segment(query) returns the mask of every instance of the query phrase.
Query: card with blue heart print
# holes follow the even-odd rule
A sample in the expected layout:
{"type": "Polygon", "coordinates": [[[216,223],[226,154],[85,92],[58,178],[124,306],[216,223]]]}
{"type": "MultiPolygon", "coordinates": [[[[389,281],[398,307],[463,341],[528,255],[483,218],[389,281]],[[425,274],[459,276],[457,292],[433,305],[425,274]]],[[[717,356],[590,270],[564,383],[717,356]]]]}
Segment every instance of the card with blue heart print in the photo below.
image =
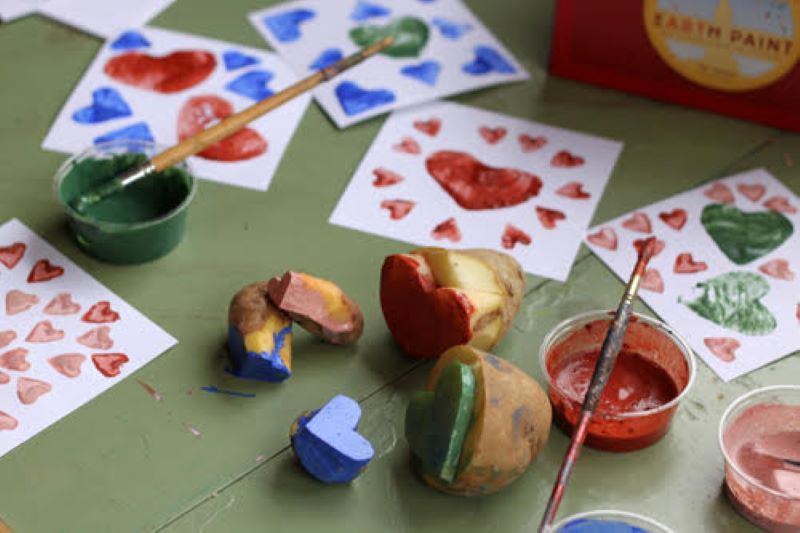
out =
{"type": "MultiPolygon", "coordinates": [[[[295,83],[299,79],[277,55],[260,50],[192,35],[152,28],[127,29],[107,41],[65,104],[44,141],[43,148],[62,152],[75,153],[100,142],[122,138],[152,140],[166,148],[257,102],[295,83]]],[[[310,95],[302,95],[249,124],[246,128],[207,148],[188,160],[191,169],[200,178],[257,190],[266,190],[289,142],[310,101],[310,95]]]]}
{"type": "Polygon", "coordinates": [[[295,0],[250,14],[251,23],[301,76],[328,65],[390,34],[396,36],[396,42],[386,50],[314,91],[314,96],[338,127],[343,128],[389,111],[489,86],[527,79],[529,75],[502,43],[459,0],[438,0],[431,2],[416,0],[345,0],[338,2],[323,0],[295,0]]]}

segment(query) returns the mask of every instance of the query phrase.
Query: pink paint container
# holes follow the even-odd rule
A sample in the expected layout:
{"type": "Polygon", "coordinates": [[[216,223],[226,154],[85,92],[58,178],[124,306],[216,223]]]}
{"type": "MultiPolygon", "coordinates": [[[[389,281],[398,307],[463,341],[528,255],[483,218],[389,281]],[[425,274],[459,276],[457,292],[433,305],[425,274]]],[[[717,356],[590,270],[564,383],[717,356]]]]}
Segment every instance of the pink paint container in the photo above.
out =
{"type": "Polygon", "coordinates": [[[745,394],[732,403],[723,415],[719,426],[719,442],[725,461],[725,477],[724,486],[726,494],[736,510],[751,522],[772,533],[800,533],[800,467],[793,463],[800,463],[800,386],[787,385],[762,388],[745,394]]]}

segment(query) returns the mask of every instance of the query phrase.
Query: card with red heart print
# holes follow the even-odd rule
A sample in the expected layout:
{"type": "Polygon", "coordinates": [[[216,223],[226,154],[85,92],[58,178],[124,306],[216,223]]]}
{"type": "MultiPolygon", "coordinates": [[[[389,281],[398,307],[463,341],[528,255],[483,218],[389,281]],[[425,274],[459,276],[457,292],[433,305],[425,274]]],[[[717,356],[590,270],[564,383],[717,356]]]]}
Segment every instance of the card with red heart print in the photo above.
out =
{"type": "Polygon", "coordinates": [[[800,305],[800,199],[776,178],[761,168],[714,181],[623,215],[588,231],[586,241],[591,250],[622,279],[627,279],[639,246],[648,235],[658,237],[658,254],[653,257],[638,295],[667,323],[686,339],[697,354],[726,382],[770,363],[800,348],[798,309],[800,305]]]}
{"type": "Polygon", "coordinates": [[[527,272],[562,281],[567,278],[581,241],[622,148],[617,142],[449,102],[439,102],[410,110],[395,112],[388,119],[360,164],[330,218],[330,223],[419,245],[490,248],[513,255],[527,272]],[[519,139],[537,140],[535,150],[519,139]],[[560,161],[568,154],[574,164],[568,165],[560,161]]]}
{"type": "Polygon", "coordinates": [[[175,1],[173,0],[140,0],[136,2],[120,2],[115,4],[113,9],[108,9],[107,0],[47,0],[40,3],[37,10],[41,14],[101,38],[107,38],[112,37],[116,29],[122,27],[136,27],[143,26],[151,19],[175,1]]]}
{"type": "Polygon", "coordinates": [[[0,249],[13,251],[13,261],[0,261],[0,409],[6,423],[0,423],[0,457],[131,374],[176,344],[176,340],[84,271],[17,220],[13,219],[0,226],[0,249]]]}
{"type": "MultiPolygon", "coordinates": [[[[153,141],[165,147],[176,144],[221,120],[295,83],[299,78],[280,57],[265,51],[169,30],[143,28],[119,33],[106,42],[64,105],[43,142],[43,148],[73,154],[102,141],[130,138],[153,141]]],[[[212,145],[187,161],[197,177],[236,186],[263,191],[268,188],[283,155],[312,97],[306,93],[253,122],[240,131],[212,145]]]]}

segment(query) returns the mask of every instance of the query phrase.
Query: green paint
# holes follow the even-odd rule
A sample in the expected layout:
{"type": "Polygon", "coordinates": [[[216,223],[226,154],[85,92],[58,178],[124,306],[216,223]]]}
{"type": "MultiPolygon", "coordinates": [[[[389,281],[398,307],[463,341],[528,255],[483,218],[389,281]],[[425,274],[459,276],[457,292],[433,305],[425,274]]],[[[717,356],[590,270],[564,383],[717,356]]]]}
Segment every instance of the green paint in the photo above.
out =
{"type": "Polygon", "coordinates": [[[411,450],[420,461],[425,472],[446,482],[452,482],[456,476],[462,447],[471,423],[475,397],[475,378],[470,366],[454,361],[442,371],[434,392],[426,391],[416,393],[406,410],[405,433],[411,450]]]}
{"type": "Polygon", "coordinates": [[[701,316],[723,327],[748,335],[767,335],[777,327],[776,319],[760,301],[770,290],[769,282],[761,275],[749,272],[729,272],[697,284],[696,289],[703,292],[692,301],[681,302],[701,316]]]}
{"type": "Polygon", "coordinates": [[[429,39],[429,29],[425,22],[415,17],[401,17],[384,26],[368,25],[353,28],[350,32],[350,37],[358,46],[363,47],[370,45],[390,35],[395,36],[395,42],[389,47],[379,53],[392,57],[399,58],[418,57],[429,39]]]}
{"type": "Polygon", "coordinates": [[[723,253],[733,262],[738,265],[743,265],[762,257],[781,245],[793,234],[793,226],[790,220],[781,213],[773,211],[768,211],[745,213],[733,205],[719,204],[709,204],[702,210],[701,221],[706,230],[723,253]]]}

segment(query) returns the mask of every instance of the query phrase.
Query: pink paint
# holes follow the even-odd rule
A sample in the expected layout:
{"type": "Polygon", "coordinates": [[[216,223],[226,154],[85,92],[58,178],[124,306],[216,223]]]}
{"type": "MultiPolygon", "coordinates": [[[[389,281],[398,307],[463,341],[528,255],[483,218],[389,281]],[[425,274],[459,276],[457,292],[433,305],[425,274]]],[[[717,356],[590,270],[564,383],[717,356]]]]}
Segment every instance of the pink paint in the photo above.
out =
{"type": "Polygon", "coordinates": [[[54,327],[50,321],[39,321],[34,327],[26,338],[26,341],[32,343],[43,343],[54,342],[63,339],[65,334],[63,330],[59,330],[54,327]]]}
{"type": "Polygon", "coordinates": [[[89,348],[100,350],[108,350],[113,347],[114,343],[110,336],[110,328],[107,326],[101,326],[90,330],[77,338],[77,342],[89,348]]]}
{"type": "Polygon", "coordinates": [[[44,309],[45,314],[54,315],[68,315],[78,313],[80,310],[80,305],[74,302],[70,294],[68,293],[60,293],[51,300],[44,309]]]}
{"type": "Polygon", "coordinates": [[[0,367],[10,370],[17,371],[28,371],[31,365],[26,358],[29,352],[23,348],[16,348],[0,355],[0,367]]]}
{"type": "Polygon", "coordinates": [[[39,303],[39,298],[35,295],[26,293],[15,289],[9,291],[6,296],[6,311],[7,315],[14,315],[25,311],[39,303]]]}
{"type": "Polygon", "coordinates": [[[35,379],[22,377],[17,380],[17,394],[20,402],[26,405],[30,405],[37,401],[39,397],[51,391],[52,387],[48,382],[35,379]]]}
{"type": "Polygon", "coordinates": [[[162,401],[162,397],[156,389],[150,385],[138,379],[136,380],[144,390],[153,398],[157,401],[162,401]]]}
{"type": "Polygon", "coordinates": [[[16,332],[12,330],[7,330],[5,331],[0,331],[0,348],[6,347],[17,338],[16,332]]]}
{"type": "Polygon", "coordinates": [[[86,356],[78,353],[68,353],[49,358],[48,362],[56,371],[69,378],[74,378],[80,375],[81,371],[81,366],[86,359],[86,356]]]}
{"type": "Polygon", "coordinates": [[[16,429],[18,425],[18,421],[12,416],[0,410],[0,431],[5,430],[12,430],[16,429]]]}
{"type": "Polygon", "coordinates": [[[120,319],[120,315],[111,308],[110,302],[106,301],[99,301],[90,308],[82,317],[82,321],[92,323],[105,323],[114,322],[120,319]]]}

